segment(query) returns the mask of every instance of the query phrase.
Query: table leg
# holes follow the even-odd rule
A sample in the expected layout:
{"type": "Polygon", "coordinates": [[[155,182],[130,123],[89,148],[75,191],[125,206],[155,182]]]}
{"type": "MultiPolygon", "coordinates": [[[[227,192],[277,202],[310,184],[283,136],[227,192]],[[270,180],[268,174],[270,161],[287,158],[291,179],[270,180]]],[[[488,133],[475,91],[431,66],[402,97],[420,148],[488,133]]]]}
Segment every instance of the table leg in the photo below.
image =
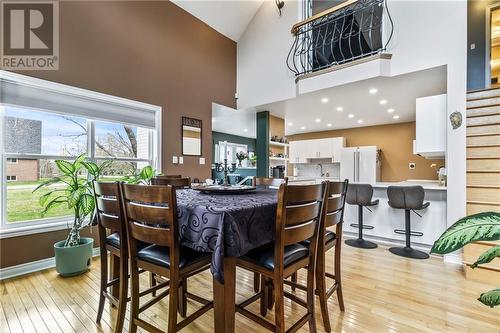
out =
{"type": "MultiPolygon", "coordinates": [[[[119,257],[112,254],[110,254],[110,280],[112,280],[119,277],[120,275],[120,259],[119,257]]],[[[118,299],[119,297],[119,284],[115,284],[114,286],[111,286],[111,293],[114,297],[118,299]]]]}
{"type": "Polygon", "coordinates": [[[216,333],[235,333],[235,301],[236,259],[229,257],[224,259],[224,284],[221,283],[213,278],[214,300],[214,324],[216,333]]]}

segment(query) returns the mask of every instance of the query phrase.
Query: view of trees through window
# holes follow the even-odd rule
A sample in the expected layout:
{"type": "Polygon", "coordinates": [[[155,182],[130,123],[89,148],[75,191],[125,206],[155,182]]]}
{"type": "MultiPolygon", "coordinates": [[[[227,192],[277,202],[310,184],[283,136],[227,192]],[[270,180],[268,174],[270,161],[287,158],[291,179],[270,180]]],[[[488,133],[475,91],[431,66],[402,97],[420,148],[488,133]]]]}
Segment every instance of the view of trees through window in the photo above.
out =
{"type": "MultiPolygon", "coordinates": [[[[6,186],[6,223],[37,221],[35,220],[61,218],[71,215],[70,211],[63,205],[43,216],[41,215],[42,207],[38,204],[39,199],[49,188],[33,193],[34,189],[44,181],[60,174],[54,161],[58,159],[65,159],[70,160],[81,154],[86,154],[89,159],[100,163],[111,158],[113,162],[103,175],[110,180],[120,179],[124,176],[133,173],[136,169],[152,163],[152,154],[150,144],[152,130],[135,126],[87,119],[59,114],[28,110],[12,107],[6,107],[3,115],[4,129],[4,149],[5,173],[2,186],[6,186]]],[[[54,184],[52,188],[62,185],[54,184]]],[[[81,177],[88,177],[82,173],[81,177]]]]}

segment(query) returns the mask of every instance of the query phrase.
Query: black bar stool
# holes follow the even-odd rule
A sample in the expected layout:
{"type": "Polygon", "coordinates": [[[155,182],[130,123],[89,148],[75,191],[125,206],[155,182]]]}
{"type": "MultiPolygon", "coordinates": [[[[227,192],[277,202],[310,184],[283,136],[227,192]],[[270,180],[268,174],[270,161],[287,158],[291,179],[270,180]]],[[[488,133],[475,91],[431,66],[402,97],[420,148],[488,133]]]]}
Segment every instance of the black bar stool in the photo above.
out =
{"type": "Polygon", "coordinates": [[[420,217],[422,216],[414,211],[416,210],[421,210],[429,207],[430,203],[428,202],[424,203],[425,192],[422,186],[388,186],[387,193],[389,201],[389,206],[395,209],[405,209],[405,230],[395,229],[394,232],[398,234],[405,234],[406,245],[403,247],[392,247],[388,250],[394,254],[405,257],[417,259],[425,259],[429,258],[428,253],[411,248],[410,236],[423,236],[423,233],[419,232],[411,231],[410,211],[412,211],[420,217]]]}
{"type": "Polygon", "coordinates": [[[358,206],[358,224],[350,224],[350,226],[358,228],[358,239],[349,239],[345,241],[347,245],[360,248],[369,249],[377,248],[377,244],[363,239],[363,229],[367,229],[370,230],[374,228],[373,226],[363,224],[363,207],[366,207],[370,212],[371,210],[367,207],[378,205],[379,200],[372,201],[373,191],[373,187],[368,184],[349,184],[347,192],[346,201],[349,204],[358,206]]]}

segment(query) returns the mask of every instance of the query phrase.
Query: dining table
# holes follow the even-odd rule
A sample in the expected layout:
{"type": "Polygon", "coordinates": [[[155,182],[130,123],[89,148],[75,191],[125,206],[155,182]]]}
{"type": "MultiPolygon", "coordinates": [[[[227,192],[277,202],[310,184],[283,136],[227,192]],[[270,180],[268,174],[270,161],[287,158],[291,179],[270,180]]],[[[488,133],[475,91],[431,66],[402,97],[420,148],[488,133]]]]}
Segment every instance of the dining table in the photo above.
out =
{"type": "Polygon", "coordinates": [[[180,244],[201,252],[210,252],[212,257],[210,270],[213,276],[214,312],[214,327],[216,333],[231,333],[235,331],[235,298],[236,276],[236,259],[251,250],[273,241],[275,236],[276,211],[278,190],[270,188],[258,188],[250,193],[232,194],[218,194],[206,193],[193,189],[177,190],[178,221],[180,240],[180,244]]]}

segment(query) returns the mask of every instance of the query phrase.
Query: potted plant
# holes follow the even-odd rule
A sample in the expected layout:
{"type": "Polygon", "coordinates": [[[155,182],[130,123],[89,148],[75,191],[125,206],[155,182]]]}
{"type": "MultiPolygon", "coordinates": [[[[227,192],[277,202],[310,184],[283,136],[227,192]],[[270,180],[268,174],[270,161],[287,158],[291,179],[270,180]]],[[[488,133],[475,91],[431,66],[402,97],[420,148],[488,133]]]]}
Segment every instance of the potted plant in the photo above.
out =
{"type": "Polygon", "coordinates": [[[98,180],[103,169],[107,167],[112,162],[106,161],[99,166],[92,162],[85,162],[85,155],[80,155],[72,162],[64,160],[55,160],[56,165],[61,174],[60,176],[54,177],[40,184],[33,192],[43,188],[47,187],[51,190],[44,194],[39,198],[39,202],[44,208],[42,212],[42,216],[52,209],[65,203],[69,208],[73,210],[73,223],[67,238],[54,244],[56,268],[57,272],[62,276],[73,276],[78,275],[86,271],[90,265],[92,256],[93,243],[93,239],[88,237],[81,237],[80,232],[83,228],[90,224],[91,218],[95,208],[95,202],[93,194],[92,181],[98,180]],[[81,173],[85,169],[88,173],[87,177],[82,177],[81,173]],[[52,186],[59,183],[65,184],[63,188],[52,186]]]}
{"type": "MultiPolygon", "coordinates": [[[[500,213],[492,212],[484,212],[462,218],[455,223],[444,232],[434,244],[430,253],[447,254],[457,250],[472,242],[479,241],[493,241],[500,240],[500,213]]],[[[500,305],[500,287],[492,290],[482,293],[478,299],[479,301],[488,306],[492,307],[500,305]]],[[[481,255],[471,267],[474,268],[481,264],[487,263],[500,256],[500,244],[491,248],[481,255]]]]}
{"type": "Polygon", "coordinates": [[[151,185],[151,179],[155,177],[157,175],[157,171],[150,166],[148,165],[139,170],[139,169],[135,170],[133,174],[125,177],[122,180],[130,184],[138,184],[151,185]]]}
{"type": "Polygon", "coordinates": [[[239,151],[236,153],[236,157],[239,163],[238,162],[238,167],[242,167],[242,161],[248,158],[248,156],[245,152],[241,151],[239,151]]]}

